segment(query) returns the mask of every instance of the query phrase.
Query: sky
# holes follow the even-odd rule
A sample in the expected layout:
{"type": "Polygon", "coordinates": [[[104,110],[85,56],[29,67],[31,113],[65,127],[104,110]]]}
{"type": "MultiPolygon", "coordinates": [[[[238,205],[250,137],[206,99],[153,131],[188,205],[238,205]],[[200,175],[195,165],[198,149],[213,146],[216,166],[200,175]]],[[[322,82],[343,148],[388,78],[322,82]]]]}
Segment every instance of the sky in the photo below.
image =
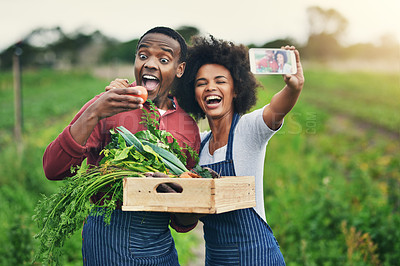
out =
{"type": "Polygon", "coordinates": [[[379,43],[381,35],[389,34],[400,42],[400,0],[287,0],[283,1],[275,0],[210,0],[190,1],[168,0],[149,0],[145,1],[127,0],[98,1],[90,0],[0,0],[0,51],[20,40],[34,29],[41,27],[47,28],[60,26],[67,34],[81,28],[86,29],[89,33],[95,30],[99,30],[104,34],[122,41],[128,41],[139,37],[150,28],[161,25],[176,28],[183,26],[192,26],[197,28],[204,34],[211,34],[218,38],[229,40],[237,43],[261,45],[272,40],[289,37],[300,43],[305,43],[309,33],[309,26],[307,18],[307,7],[317,5],[324,9],[334,8],[348,20],[349,24],[342,43],[346,45],[365,42],[379,43]]]}

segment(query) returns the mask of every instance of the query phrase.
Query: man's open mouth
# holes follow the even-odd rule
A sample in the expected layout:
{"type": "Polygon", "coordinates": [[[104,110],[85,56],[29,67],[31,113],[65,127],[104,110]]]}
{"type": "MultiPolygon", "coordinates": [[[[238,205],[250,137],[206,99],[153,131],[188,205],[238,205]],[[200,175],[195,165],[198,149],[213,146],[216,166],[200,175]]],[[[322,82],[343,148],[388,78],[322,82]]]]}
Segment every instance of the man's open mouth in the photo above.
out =
{"type": "Polygon", "coordinates": [[[150,75],[143,75],[142,80],[142,86],[146,87],[147,90],[152,91],[150,90],[155,90],[160,83],[160,81],[157,77],[150,75]]]}

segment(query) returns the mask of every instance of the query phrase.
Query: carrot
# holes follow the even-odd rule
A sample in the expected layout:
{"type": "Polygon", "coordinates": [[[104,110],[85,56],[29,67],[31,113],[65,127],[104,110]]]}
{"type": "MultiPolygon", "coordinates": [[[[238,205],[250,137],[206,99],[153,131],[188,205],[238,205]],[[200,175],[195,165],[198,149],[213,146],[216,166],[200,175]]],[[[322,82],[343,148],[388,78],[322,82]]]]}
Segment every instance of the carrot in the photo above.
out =
{"type": "Polygon", "coordinates": [[[183,178],[202,178],[201,176],[195,173],[191,172],[184,172],[178,177],[183,178]]]}

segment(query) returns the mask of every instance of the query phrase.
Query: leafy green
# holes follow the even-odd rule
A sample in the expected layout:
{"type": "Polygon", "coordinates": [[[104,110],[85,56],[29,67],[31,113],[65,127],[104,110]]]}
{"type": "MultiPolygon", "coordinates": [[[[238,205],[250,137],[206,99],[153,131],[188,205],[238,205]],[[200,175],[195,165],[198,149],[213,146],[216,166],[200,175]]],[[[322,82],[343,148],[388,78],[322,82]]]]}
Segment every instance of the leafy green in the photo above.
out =
{"type": "Polygon", "coordinates": [[[144,124],[147,128],[147,130],[138,132],[134,135],[140,140],[146,140],[149,142],[154,143],[163,148],[169,151],[175,155],[182,163],[186,165],[187,158],[183,151],[187,150],[196,163],[198,163],[199,159],[197,152],[191,147],[187,145],[183,148],[179,145],[177,141],[172,134],[164,130],[159,130],[159,125],[158,118],[159,120],[159,115],[154,104],[151,100],[147,100],[150,104],[150,111],[143,109],[143,114],[141,124],[144,124]]]}
{"type": "MultiPolygon", "coordinates": [[[[201,176],[201,177],[206,178],[214,178],[210,168],[210,170],[206,169],[208,168],[204,168],[197,164],[192,170],[192,172],[194,172],[201,176]]],[[[215,178],[219,178],[220,177],[216,172],[215,174],[215,178]]]]}
{"type": "Polygon", "coordinates": [[[118,201],[122,201],[122,189],[123,191],[122,179],[131,176],[144,176],[139,172],[134,173],[130,170],[126,170],[115,166],[111,167],[104,165],[100,167],[89,167],[85,160],[77,170],[76,174],[72,177],[66,179],[64,186],[60,187],[59,192],[47,197],[43,195],[43,199],[38,202],[33,218],[37,223],[41,231],[34,237],[40,239],[40,246],[35,257],[35,260],[42,258],[46,264],[59,264],[59,258],[61,254],[61,249],[66,239],[70,237],[74,232],[80,228],[88,215],[96,208],[101,208],[102,212],[94,212],[97,214],[104,214],[105,223],[109,223],[112,211],[115,210],[118,201]],[[90,198],[100,192],[104,193],[102,199],[97,202],[90,203],[90,198]]]}

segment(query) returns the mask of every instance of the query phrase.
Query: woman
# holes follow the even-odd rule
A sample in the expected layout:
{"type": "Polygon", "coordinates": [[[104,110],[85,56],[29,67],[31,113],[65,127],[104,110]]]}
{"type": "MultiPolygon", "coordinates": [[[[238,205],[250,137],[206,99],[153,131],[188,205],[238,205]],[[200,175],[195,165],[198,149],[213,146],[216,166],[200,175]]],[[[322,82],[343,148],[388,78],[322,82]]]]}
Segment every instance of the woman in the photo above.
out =
{"type": "Polygon", "coordinates": [[[275,53],[275,59],[277,63],[278,67],[276,72],[284,74],[290,74],[291,72],[291,66],[288,62],[287,64],[288,59],[286,53],[282,51],[279,51],[275,53]]]}
{"type": "Polygon", "coordinates": [[[202,141],[200,151],[200,165],[209,167],[224,176],[256,176],[256,207],[238,210],[215,215],[208,215],[201,218],[204,225],[204,236],[206,243],[206,265],[285,265],[284,259],[271,229],[267,223],[264,210],[263,189],[263,167],[267,142],[281,126],[285,116],[294,106],[299,96],[303,86],[304,80],[298,52],[294,47],[285,47],[285,49],[294,50],[296,55],[297,75],[284,75],[286,86],[272,98],[271,102],[262,108],[245,115],[256,102],[256,88],[260,85],[250,71],[247,50],[246,46],[238,45],[211,37],[207,38],[198,37],[193,39],[193,46],[189,51],[185,73],[181,85],[177,87],[175,94],[181,107],[198,118],[207,117],[211,132],[201,133],[202,141]]]}

